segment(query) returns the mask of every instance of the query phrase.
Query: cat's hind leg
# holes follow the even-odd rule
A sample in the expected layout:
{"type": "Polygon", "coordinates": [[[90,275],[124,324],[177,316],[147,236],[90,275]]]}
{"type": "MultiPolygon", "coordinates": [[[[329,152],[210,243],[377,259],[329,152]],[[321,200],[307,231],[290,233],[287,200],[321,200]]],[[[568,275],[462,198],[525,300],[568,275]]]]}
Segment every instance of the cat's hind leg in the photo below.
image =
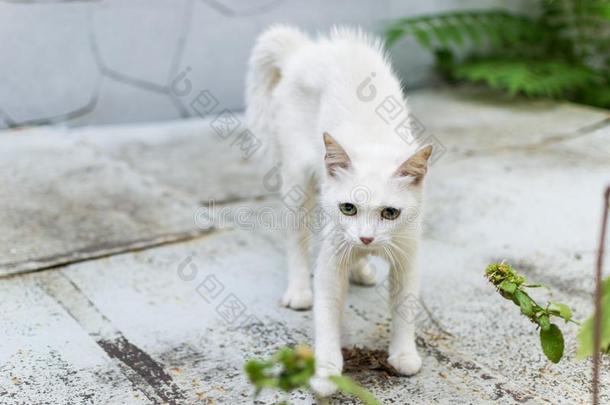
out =
{"type": "Polygon", "coordinates": [[[301,181],[283,189],[283,201],[286,206],[289,221],[286,237],[286,252],[288,272],[288,284],[281,301],[282,305],[291,309],[300,310],[310,309],[313,301],[313,296],[310,277],[309,248],[311,235],[306,223],[308,215],[315,203],[315,186],[312,178],[291,176],[287,178],[299,178],[301,181]]]}

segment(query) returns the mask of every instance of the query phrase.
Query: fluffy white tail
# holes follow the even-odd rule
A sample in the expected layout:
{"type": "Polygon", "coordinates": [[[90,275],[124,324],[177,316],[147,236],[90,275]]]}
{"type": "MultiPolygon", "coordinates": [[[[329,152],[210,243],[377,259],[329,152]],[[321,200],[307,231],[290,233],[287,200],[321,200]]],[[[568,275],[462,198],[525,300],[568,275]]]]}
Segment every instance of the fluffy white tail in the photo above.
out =
{"type": "Polygon", "coordinates": [[[246,81],[246,119],[248,127],[262,143],[262,150],[269,154],[274,148],[274,140],[271,134],[272,112],[270,106],[272,92],[281,79],[283,64],[289,55],[301,46],[309,41],[308,37],[298,29],[283,25],[277,25],[268,29],[259,36],[250,56],[246,81]]]}

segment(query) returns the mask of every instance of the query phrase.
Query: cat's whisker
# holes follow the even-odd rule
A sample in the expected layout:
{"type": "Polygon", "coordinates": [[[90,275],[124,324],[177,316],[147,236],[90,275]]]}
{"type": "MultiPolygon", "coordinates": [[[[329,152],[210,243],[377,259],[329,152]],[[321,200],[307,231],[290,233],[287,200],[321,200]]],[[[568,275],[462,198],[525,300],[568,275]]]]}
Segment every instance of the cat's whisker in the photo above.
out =
{"type": "Polygon", "coordinates": [[[343,235],[338,235],[342,238],[335,245],[332,254],[328,258],[327,265],[331,260],[335,259],[338,265],[341,266],[342,262],[347,250],[348,250],[349,246],[347,241],[343,235]]]}

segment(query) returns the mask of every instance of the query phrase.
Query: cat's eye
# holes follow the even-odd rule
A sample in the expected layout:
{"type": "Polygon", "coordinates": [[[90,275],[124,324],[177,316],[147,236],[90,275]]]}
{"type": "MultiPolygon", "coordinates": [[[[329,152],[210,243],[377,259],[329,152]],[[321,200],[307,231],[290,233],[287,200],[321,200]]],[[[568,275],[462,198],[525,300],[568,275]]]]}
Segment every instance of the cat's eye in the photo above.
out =
{"type": "Polygon", "coordinates": [[[338,205],[340,210],[344,215],[351,216],[355,215],[357,213],[357,209],[356,206],[350,203],[342,203],[338,205]]]}
{"type": "Polygon", "coordinates": [[[400,209],[395,208],[391,207],[385,207],[381,212],[382,219],[383,218],[389,220],[395,220],[399,216],[401,212],[400,209]]]}

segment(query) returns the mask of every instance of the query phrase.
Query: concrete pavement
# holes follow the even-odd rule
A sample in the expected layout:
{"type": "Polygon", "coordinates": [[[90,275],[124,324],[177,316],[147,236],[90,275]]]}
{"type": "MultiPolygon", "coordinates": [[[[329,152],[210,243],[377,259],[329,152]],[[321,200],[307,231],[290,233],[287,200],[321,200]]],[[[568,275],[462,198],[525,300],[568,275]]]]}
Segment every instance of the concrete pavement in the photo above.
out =
{"type": "MultiPolygon", "coordinates": [[[[0,404],[43,403],[223,403],[250,403],[252,391],[241,372],[244,358],[268,355],[284,344],[311,343],[311,312],[295,312],[279,307],[285,268],[281,230],[232,221],[223,229],[202,227],[198,208],[213,200],[218,208],[248,211],[255,219],[281,208],[278,196],[265,187],[264,172],[235,145],[215,135],[206,119],[145,126],[78,129],[40,128],[0,133],[0,297],[0,404]]],[[[423,251],[423,304],[412,315],[419,326],[418,344],[425,361],[422,371],[412,378],[388,377],[367,370],[352,375],[387,403],[584,403],[589,401],[590,362],[574,360],[577,326],[565,324],[566,358],[554,366],[541,354],[535,329],[510,302],[502,300],[482,276],[487,262],[505,259],[516,265],[529,279],[549,285],[555,300],[569,303],[580,320],[591,313],[594,259],[603,185],[610,183],[610,112],[549,101],[507,100],[482,91],[437,89],[413,93],[409,99],[426,136],[433,135],[446,151],[432,167],[428,182],[423,251]]],[[[345,323],[345,346],[386,347],[389,322],[383,282],[375,287],[351,287],[345,323]]],[[[291,398],[294,403],[313,403],[309,394],[295,393],[291,398]]],[[[604,359],[602,381],[610,378],[610,361],[604,359]]],[[[604,383],[602,403],[610,401],[610,388],[604,383]]],[[[380,281],[388,270],[377,260],[380,281]]],[[[275,397],[267,392],[259,400],[270,404],[275,397]]]]}

